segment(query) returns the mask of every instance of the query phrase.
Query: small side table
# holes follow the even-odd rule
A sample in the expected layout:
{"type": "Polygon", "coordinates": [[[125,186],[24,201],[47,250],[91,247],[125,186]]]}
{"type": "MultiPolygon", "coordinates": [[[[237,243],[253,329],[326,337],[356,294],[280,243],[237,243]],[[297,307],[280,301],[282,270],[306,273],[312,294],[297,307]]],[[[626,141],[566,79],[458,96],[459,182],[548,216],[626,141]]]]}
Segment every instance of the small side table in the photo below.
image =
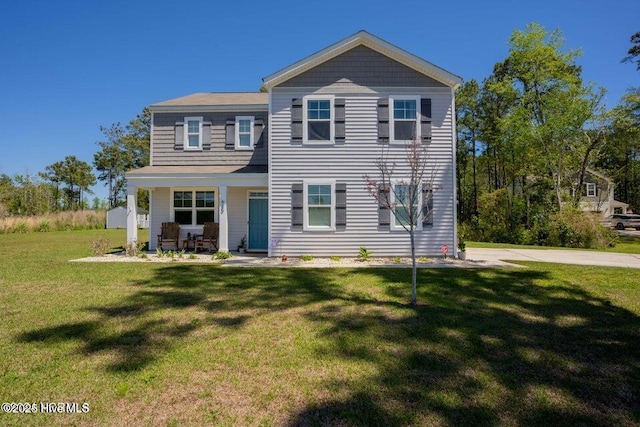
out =
{"type": "Polygon", "coordinates": [[[195,251],[196,241],[195,235],[194,237],[183,240],[182,241],[182,249],[185,250],[189,250],[191,245],[195,251]]]}

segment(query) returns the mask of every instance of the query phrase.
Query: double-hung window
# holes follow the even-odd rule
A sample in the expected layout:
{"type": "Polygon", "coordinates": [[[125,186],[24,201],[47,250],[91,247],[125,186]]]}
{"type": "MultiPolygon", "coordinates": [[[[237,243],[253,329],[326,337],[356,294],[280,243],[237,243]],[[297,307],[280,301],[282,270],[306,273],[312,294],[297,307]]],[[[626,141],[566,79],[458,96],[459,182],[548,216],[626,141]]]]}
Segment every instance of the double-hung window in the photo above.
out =
{"type": "Polygon", "coordinates": [[[173,192],[173,201],[174,221],[182,225],[202,225],[206,222],[215,222],[215,191],[208,191],[180,190],[173,192]]]}
{"type": "Polygon", "coordinates": [[[306,229],[331,230],[335,228],[335,210],[334,183],[330,182],[307,182],[304,187],[304,200],[305,204],[304,209],[305,223],[306,229]]]}
{"type": "Polygon", "coordinates": [[[392,110],[390,125],[391,142],[405,142],[413,140],[417,140],[420,138],[419,129],[419,122],[418,117],[420,113],[420,97],[404,96],[402,97],[390,97],[390,106],[392,110]]]}
{"type": "Polygon", "coordinates": [[[187,150],[202,150],[202,127],[203,117],[185,117],[184,132],[185,132],[184,141],[185,144],[184,149],[187,150]]]}
{"type": "Polygon", "coordinates": [[[254,145],[254,130],[255,118],[252,116],[237,116],[235,126],[235,149],[253,149],[254,145]]]}
{"type": "Polygon", "coordinates": [[[411,211],[413,211],[413,218],[415,229],[421,228],[420,214],[421,210],[421,195],[420,188],[409,184],[393,184],[392,201],[395,213],[394,218],[393,228],[399,229],[403,229],[403,225],[408,226],[411,221],[411,211]]]}
{"type": "Polygon", "coordinates": [[[596,197],[596,184],[594,183],[587,183],[586,185],[586,189],[587,197],[596,197]]]}
{"type": "Polygon", "coordinates": [[[304,98],[303,109],[304,124],[303,131],[303,136],[304,142],[313,143],[332,143],[334,140],[334,98],[331,96],[309,96],[304,98]]]}

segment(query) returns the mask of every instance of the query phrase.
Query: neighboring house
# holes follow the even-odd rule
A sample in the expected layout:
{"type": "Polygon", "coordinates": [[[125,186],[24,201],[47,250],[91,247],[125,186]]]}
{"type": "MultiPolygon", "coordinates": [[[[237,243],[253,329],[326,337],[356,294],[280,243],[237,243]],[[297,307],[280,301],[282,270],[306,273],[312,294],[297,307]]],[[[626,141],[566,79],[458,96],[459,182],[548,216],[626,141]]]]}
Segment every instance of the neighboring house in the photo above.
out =
{"type": "MultiPolygon", "coordinates": [[[[127,228],[127,207],[119,206],[106,211],[106,229],[112,229],[127,228]]],[[[149,228],[149,218],[148,211],[147,211],[139,207],[136,209],[137,213],[137,228],[149,228]]]]}
{"type": "MultiPolygon", "coordinates": [[[[268,93],[200,93],[151,105],[152,121],[150,166],[128,172],[128,206],[131,211],[128,241],[138,240],[134,224],[137,188],[150,189],[150,236],[158,235],[162,222],[175,221],[181,223],[181,237],[200,232],[205,221],[219,222],[219,250],[235,249],[245,235],[249,251],[266,251],[269,256],[309,254],[319,256],[355,256],[362,246],[381,256],[409,255],[409,236],[383,208],[367,193],[363,174],[378,175],[373,161],[384,153],[398,160],[396,179],[408,178],[409,169],[404,164],[407,140],[416,137],[428,146],[430,184],[436,189],[431,200],[432,214],[420,224],[415,239],[419,255],[436,255],[445,243],[455,252],[456,231],[454,90],[462,82],[459,77],[366,32],[361,31],[262,79],[268,93]]],[[[155,249],[155,240],[150,238],[150,248],[155,249]]]]}
{"type": "Polygon", "coordinates": [[[580,209],[584,211],[600,213],[603,217],[607,217],[615,213],[621,214],[627,212],[628,204],[614,200],[614,185],[613,181],[604,175],[588,168],[585,175],[584,183],[581,189],[580,209]]]}

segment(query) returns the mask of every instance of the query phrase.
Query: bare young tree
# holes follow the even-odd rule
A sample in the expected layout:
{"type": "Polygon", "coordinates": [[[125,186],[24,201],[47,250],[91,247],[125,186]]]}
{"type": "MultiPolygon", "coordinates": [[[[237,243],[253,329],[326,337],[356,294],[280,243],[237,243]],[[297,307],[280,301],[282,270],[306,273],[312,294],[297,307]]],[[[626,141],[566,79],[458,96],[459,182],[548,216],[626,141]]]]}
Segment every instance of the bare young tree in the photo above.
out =
{"type": "Polygon", "coordinates": [[[373,161],[378,173],[378,178],[366,174],[363,176],[367,191],[378,203],[381,209],[386,209],[393,218],[394,223],[400,226],[409,233],[411,247],[412,269],[412,290],[411,305],[417,305],[417,273],[415,233],[421,223],[432,221],[432,198],[436,189],[433,183],[435,168],[427,169],[428,163],[427,146],[415,139],[406,144],[406,157],[397,159],[403,161],[400,165],[390,156],[388,145],[383,148],[382,156],[373,161]],[[396,167],[400,166],[404,173],[396,173],[396,167]]]}

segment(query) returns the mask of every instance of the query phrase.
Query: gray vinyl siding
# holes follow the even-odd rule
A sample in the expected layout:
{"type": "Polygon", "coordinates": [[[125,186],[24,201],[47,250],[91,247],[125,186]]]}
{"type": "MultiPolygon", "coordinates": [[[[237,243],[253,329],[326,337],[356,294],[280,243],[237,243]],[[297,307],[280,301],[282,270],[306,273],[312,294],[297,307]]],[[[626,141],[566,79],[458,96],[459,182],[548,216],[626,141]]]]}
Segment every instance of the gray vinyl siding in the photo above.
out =
{"type": "Polygon", "coordinates": [[[149,221],[149,250],[156,250],[157,238],[161,231],[161,223],[170,221],[170,188],[157,188],[152,191],[151,196],[151,201],[149,221]]]}
{"type": "Polygon", "coordinates": [[[306,88],[319,87],[446,87],[445,85],[367,47],[360,45],[295,77],[282,83],[281,87],[302,87],[306,88]]]}
{"type": "MultiPolygon", "coordinates": [[[[363,246],[381,256],[410,255],[409,234],[404,231],[378,231],[378,203],[366,192],[363,174],[378,176],[373,161],[381,155],[383,146],[377,142],[377,99],[403,93],[432,98],[432,140],[429,146],[430,167],[435,177],[433,183],[437,190],[434,196],[434,225],[416,233],[417,250],[419,255],[429,256],[441,254],[440,249],[442,244],[447,244],[452,254],[455,241],[454,230],[454,205],[453,176],[452,102],[450,89],[415,89],[397,90],[392,93],[366,94],[339,94],[346,99],[346,137],[344,145],[331,146],[291,145],[290,130],[291,125],[290,114],[291,100],[308,94],[287,89],[274,88],[272,95],[272,118],[270,182],[271,207],[271,238],[279,239],[278,252],[294,256],[307,253],[319,256],[357,256],[359,247],[363,246]],[[346,231],[328,231],[324,232],[308,231],[297,232],[291,230],[291,184],[314,179],[334,179],[338,182],[347,182],[346,231]]],[[[390,155],[405,160],[405,146],[393,144],[389,150],[390,155]]],[[[399,178],[409,170],[398,165],[395,175],[399,178]]]]}
{"type": "Polygon", "coordinates": [[[153,124],[152,156],[151,165],[158,166],[183,165],[187,166],[252,165],[266,165],[268,158],[268,133],[267,124],[268,114],[265,110],[256,112],[208,113],[191,112],[187,113],[167,113],[155,112],[153,124]],[[256,120],[261,119],[266,123],[263,132],[263,144],[255,146],[253,150],[238,150],[225,148],[226,132],[226,125],[227,119],[235,120],[235,116],[255,116],[256,120]],[[175,123],[183,121],[185,117],[203,117],[203,122],[211,122],[211,149],[202,151],[176,150],[174,146],[175,142],[175,123]]]}

